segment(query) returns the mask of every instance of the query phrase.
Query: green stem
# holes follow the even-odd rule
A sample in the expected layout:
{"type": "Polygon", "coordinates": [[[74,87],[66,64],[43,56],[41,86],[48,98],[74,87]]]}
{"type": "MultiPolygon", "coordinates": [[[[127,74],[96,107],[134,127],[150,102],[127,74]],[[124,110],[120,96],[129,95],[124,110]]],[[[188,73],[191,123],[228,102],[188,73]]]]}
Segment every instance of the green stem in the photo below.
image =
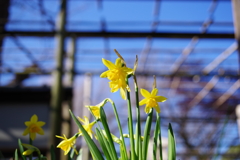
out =
{"type": "Polygon", "coordinates": [[[142,150],[143,156],[143,160],[146,160],[147,156],[148,145],[150,137],[150,133],[152,120],[153,113],[153,109],[151,109],[150,113],[148,115],[146,122],[146,124],[144,132],[143,147],[143,152],[142,150]]]}
{"type": "Polygon", "coordinates": [[[161,130],[161,119],[158,113],[157,114],[157,119],[159,127],[158,126],[159,130],[159,148],[160,156],[160,160],[163,160],[162,149],[162,143],[161,130]]]}
{"type": "MultiPolygon", "coordinates": [[[[130,93],[127,89],[127,96],[128,112],[128,123],[129,133],[130,139],[131,155],[131,160],[135,160],[136,159],[135,148],[134,140],[133,125],[132,115],[131,102],[130,93]]],[[[128,79],[126,79],[126,82],[128,86],[128,79]]]]}
{"type": "Polygon", "coordinates": [[[120,121],[116,108],[115,103],[111,100],[109,98],[109,101],[111,104],[113,108],[115,116],[117,120],[118,126],[120,132],[120,136],[123,143],[123,150],[124,152],[123,159],[127,159],[127,152],[125,142],[123,135],[123,133],[120,121]]]}
{"type": "Polygon", "coordinates": [[[136,144],[135,148],[136,154],[140,160],[142,159],[142,155],[141,152],[142,148],[141,135],[141,122],[140,115],[139,100],[139,95],[137,81],[135,74],[134,76],[135,92],[136,101],[137,117],[136,135],[136,144]]]}
{"type": "MultiPolygon", "coordinates": [[[[32,145],[33,145],[33,142],[30,136],[29,139],[29,144],[32,145]]],[[[32,160],[32,155],[33,154],[29,155],[29,160],[32,160]]]]}

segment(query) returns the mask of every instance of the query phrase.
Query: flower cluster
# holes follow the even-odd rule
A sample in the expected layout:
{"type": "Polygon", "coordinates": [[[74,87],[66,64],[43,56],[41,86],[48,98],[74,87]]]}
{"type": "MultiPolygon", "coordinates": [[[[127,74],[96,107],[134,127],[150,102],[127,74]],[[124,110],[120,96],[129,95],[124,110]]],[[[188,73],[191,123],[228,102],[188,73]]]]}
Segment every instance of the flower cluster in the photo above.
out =
{"type": "MultiPolygon", "coordinates": [[[[139,97],[137,81],[135,73],[137,65],[137,59],[133,69],[126,67],[126,63],[119,53],[115,50],[119,58],[116,59],[115,64],[108,60],[102,59],[103,64],[109,69],[100,75],[101,78],[106,78],[110,80],[109,85],[111,93],[120,90],[121,97],[125,100],[127,99],[128,113],[128,133],[123,133],[122,127],[115,104],[111,99],[107,98],[100,103],[94,106],[88,105],[86,106],[95,118],[91,123],[88,117],[84,116],[84,119],[77,117],[70,111],[71,116],[79,128],[78,132],[68,139],[66,135],[60,136],[56,135],[56,137],[63,140],[56,146],[63,150],[65,155],[69,154],[71,160],[74,154],[78,156],[78,152],[76,149],[76,141],[78,137],[82,136],[86,141],[93,159],[100,160],[104,160],[105,158],[108,160],[116,159],[127,160],[129,159],[134,160],[146,160],[149,141],[154,109],[156,112],[156,119],[154,135],[154,148],[156,148],[158,143],[161,143],[161,138],[160,125],[160,115],[159,117],[160,109],[159,102],[163,102],[167,100],[167,98],[158,95],[158,90],[156,87],[156,79],[154,79],[154,86],[151,92],[144,89],[139,90],[141,94],[144,98],[139,102],[139,97]],[[120,138],[114,135],[110,132],[106,115],[103,107],[107,102],[111,103],[115,116],[119,131],[120,138]],[[130,90],[128,81],[129,77],[133,77],[135,89],[137,121],[135,125],[134,125],[130,95],[130,90]],[[145,112],[148,114],[144,129],[144,135],[141,134],[141,128],[142,126],[140,116],[140,106],[145,105],[145,112]],[[125,140],[127,137],[130,141],[130,150],[127,150],[125,140]],[[114,142],[119,145],[120,157],[117,153],[114,142]],[[94,137],[99,142],[99,146],[95,144],[94,137]],[[133,126],[137,126],[134,132],[133,126]],[[98,146],[102,147],[100,152],[98,146]],[[92,131],[94,127],[96,131],[92,131]],[[71,154],[68,153],[72,150],[71,154]]],[[[42,156],[38,148],[32,145],[32,141],[36,138],[36,134],[44,135],[44,131],[41,127],[46,123],[38,120],[38,116],[33,115],[30,120],[24,123],[27,127],[23,133],[23,135],[30,135],[30,144],[21,144],[21,146],[26,148],[26,151],[22,151],[22,155],[31,156],[33,152],[37,152],[40,160],[46,159],[46,157],[42,156]]],[[[170,124],[169,141],[170,145],[169,152],[169,159],[175,159],[175,142],[170,124]]],[[[156,150],[154,150],[154,159],[156,159],[156,150]]],[[[162,155],[161,151],[160,149],[160,155],[162,155]]]]}
{"type": "MultiPolygon", "coordinates": [[[[95,118],[95,120],[90,123],[88,118],[84,116],[84,120],[78,117],[77,118],[70,112],[73,118],[79,127],[79,132],[72,137],[68,139],[64,134],[63,138],[62,136],[55,136],[64,140],[56,147],[63,149],[65,156],[69,152],[72,147],[73,150],[76,140],[79,136],[83,136],[89,146],[90,151],[95,159],[101,159],[100,153],[91,139],[95,138],[100,144],[104,152],[107,159],[116,159],[115,151],[114,146],[112,142],[119,144],[121,156],[122,160],[129,159],[126,147],[124,138],[128,138],[132,141],[138,141],[138,146],[136,147],[147,149],[142,147],[141,143],[146,143],[143,141],[147,141],[148,133],[150,132],[149,127],[146,127],[147,129],[146,135],[142,136],[140,132],[133,134],[133,131],[131,131],[127,134],[123,134],[120,122],[116,108],[114,103],[111,99],[107,98],[100,103],[94,106],[88,105],[86,106],[95,118]],[[104,111],[103,107],[107,102],[111,103],[114,110],[120,133],[120,139],[111,133],[108,127],[107,118],[104,111]],[[97,122],[102,123],[103,129],[96,127],[96,132],[93,131],[93,127],[97,122]],[[115,153],[107,153],[108,150],[115,153]],[[110,144],[106,146],[105,143],[110,144]]],[[[126,67],[126,64],[123,58],[118,54],[118,58],[116,59],[115,64],[108,60],[102,59],[103,64],[109,69],[100,75],[101,78],[106,78],[110,80],[109,85],[111,93],[120,90],[120,94],[123,99],[129,99],[130,102],[129,96],[126,96],[126,92],[130,92],[128,84],[128,78],[132,76],[136,79],[136,77],[134,74],[136,68],[133,69],[126,67]]],[[[158,89],[154,87],[151,93],[144,89],[139,90],[144,98],[139,103],[137,100],[137,106],[145,105],[145,112],[151,116],[152,110],[155,109],[156,113],[160,113],[160,108],[158,103],[163,102],[167,100],[167,98],[158,95],[158,89]]],[[[131,106],[129,106],[129,121],[129,131],[132,127],[132,119],[131,106]]],[[[137,156],[142,157],[140,153],[136,152],[137,153],[131,155],[135,157],[137,156]]],[[[140,124],[140,119],[138,119],[138,123],[140,124]]],[[[137,86],[136,81],[134,86],[137,86]]],[[[150,121],[147,125],[150,126],[150,121]]],[[[136,149],[131,148],[132,151],[136,149]]],[[[143,157],[147,157],[144,154],[143,157]]]]}
{"type": "Polygon", "coordinates": [[[103,59],[102,60],[103,64],[110,70],[104,72],[99,76],[102,78],[107,78],[110,80],[109,85],[110,89],[111,87],[111,92],[115,92],[119,90],[120,89],[121,98],[126,99],[125,89],[128,89],[129,91],[128,83],[127,85],[126,80],[127,76],[132,74],[134,69],[128,68],[122,63],[122,59],[118,58],[117,58],[114,65],[111,61],[103,59]]]}

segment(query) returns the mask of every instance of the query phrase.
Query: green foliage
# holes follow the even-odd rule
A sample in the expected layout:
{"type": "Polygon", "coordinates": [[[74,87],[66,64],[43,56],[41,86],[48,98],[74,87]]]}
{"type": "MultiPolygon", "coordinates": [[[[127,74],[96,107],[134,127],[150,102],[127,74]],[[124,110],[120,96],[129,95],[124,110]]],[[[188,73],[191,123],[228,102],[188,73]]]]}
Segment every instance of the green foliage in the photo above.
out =
{"type": "Polygon", "coordinates": [[[172,128],[171,123],[169,123],[168,132],[168,159],[171,160],[175,160],[176,158],[176,146],[174,134],[172,128]]]}

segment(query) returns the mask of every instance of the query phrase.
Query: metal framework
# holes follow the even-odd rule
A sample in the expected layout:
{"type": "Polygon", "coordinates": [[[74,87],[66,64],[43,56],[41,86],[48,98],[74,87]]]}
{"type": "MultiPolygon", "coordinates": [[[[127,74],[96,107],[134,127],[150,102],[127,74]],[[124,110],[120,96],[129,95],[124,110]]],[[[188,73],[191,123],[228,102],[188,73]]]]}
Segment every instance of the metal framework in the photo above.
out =
{"type": "MultiPolygon", "coordinates": [[[[148,84],[150,75],[153,73],[159,78],[158,83],[163,93],[169,95],[169,99],[173,98],[177,95],[185,96],[184,100],[179,102],[179,104],[174,104],[175,107],[179,105],[182,109],[177,109],[173,112],[180,115],[176,117],[167,113],[163,113],[163,121],[170,119],[176,123],[176,126],[184,125],[186,130],[180,131],[178,136],[183,142],[190,153],[178,153],[185,159],[194,152],[188,148],[195,147],[182,136],[188,134],[189,125],[184,123],[188,121],[191,123],[198,121],[203,122],[198,126],[202,126],[210,121],[216,124],[226,123],[220,120],[224,115],[228,116],[230,122],[234,124],[235,120],[234,109],[240,102],[239,95],[239,89],[240,85],[239,78],[239,66],[235,66],[235,70],[225,69],[223,63],[230,57],[237,53],[238,55],[238,65],[239,65],[240,43],[240,0],[232,0],[232,3],[235,33],[223,32],[207,32],[212,25],[226,26],[233,25],[232,22],[214,22],[214,16],[218,1],[213,0],[209,8],[208,16],[204,22],[197,21],[193,22],[186,22],[164,21],[159,20],[162,5],[162,1],[158,0],[154,1],[153,15],[149,31],[113,30],[106,29],[109,23],[103,15],[104,9],[102,0],[97,0],[97,11],[102,14],[99,23],[101,27],[99,31],[92,30],[80,31],[66,30],[66,24],[76,24],[79,22],[67,22],[66,17],[68,12],[66,11],[67,1],[63,0],[59,12],[60,21],[56,25],[58,29],[54,29],[55,23],[49,17],[44,9],[43,4],[39,3],[41,14],[47,16],[47,24],[50,24],[51,30],[47,31],[39,30],[34,31],[16,30],[0,30],[0,35],[1,39],[8,38],[12,39],[17,48],[25,54],[27,58],[32,64],[36,64],[39,72],[34,72],[26,70],[18,76],[32,74],[48,75],[53,72],[52,98],[51,102],[52,112],[52,127],[55,128],[51,135],[52,138],[51,143],[56,144],[53,137],[61,131],[61,109],[63,101],[61,100],[63,87],[71,87],[73,86],[74,77],[86,74],[91,67],[84,67],[84,62],[89,63],[95,63],[94,57],[98,56],[96,52],[100,51],[100,56],[105,57],[111,58],[113,54],[111,50],[111,42],[116,38],[122,38],[130,41],[141,37],[145,42],[145,46],[136,49],[132,48],[121,48],[128,59],[128,61],[133,62],[135,57],[135,50],[140,51],[139,56],[139,62],[140,64],[136,73],[142,77],[139,81],[140,84],[150,87],[148,84]],[[23,43],[22,37],[52,38],[56,37],[57,45],[56,55],[54,60],[56,65],[54,70],[44,70],[44,64],[34,56],[33,50],[23,43]],[[155,39],[166,39],[184,41],[188,42],[188,44],[176,51],[165,52],[164,47],[157,48],[154,44],[155,39]],[[215,50],[207,47],[204,51],[199,51],[196,45],[207,39],[213,41],[217,40],[236,39],[236,41],[226,49],[219,47],[215,50]],[[77,48],[77,40],[86,38],[103,38],[103,47],[95,50],[90,48],[84,50],[89,53],[82,56],[81,46],[77,48]],[[162,25],[197,25],[201,27],[201,32],[186,32],[170,31],[167,32],[156,29],[162,25]],[[206,106],[211,106],[211,111],[215,117],[211,119],[207,112],[205,117],[188,117],[188,114],[193,111],[198,114],[197,108],[203,108],[207,111],[206,106]],[[165,53],[171,58],[162,58],[170,63],[162,63],[169,66],[165,72],[157,71],[163,67],[158,66],[159,55],[165,53]],[[203,62],[188,62],[189,58],[197,52],[201,52],[202,56],[203,62]],[[65,43],[67,38],[71,39],[69,52],[65,53],[65,43]],[[202,53],[205,51],[214,52],[210,60],[203,59],[208,57],[202,53]],[[63,75],[67,75],[67,84],[63,86],[63,75]],[[68,62],[68,67],[64,68],[64,60],[68,62]],[[78,60],[77,56],[81,56],[84,60],[78,60]],[[221,85],[223,81],[227,81],[225,85],[221,85]],[[151,62],[156,60],[157,63],[151,62]],[[132,58],[128,58],[130,54],[132,58]],[[153,71],[153,68],[158,69],[153,71]]],[[[6,74],[13,73],[17,74],[18,71],[13,69],[14,67],[3,61],[4,50],[8,47],[2,46],[0,52],[1,57],[0,62],[1,69],[0,78],[4,77],[6,74]]],[[[94,75],[99,73],[103,70],[96,64],[98,70],[91,73],[94,75]]],[[[7,20],[3,18],[0,22],[1,26],[7,25],[7,20]]],[[[132,23],[130,22],[116,21],[116,24],[132,23]]],[[[221,131],[216,129],[217,134],[212,134],[217,137],[221,131]]],[[[9,21],[8,23],[18,23],[18,21],[9,21]]],[[[27,21],[23,21],[20,23],[32,23],[27,21]]],[[[213,152],[205,155],[213,156],[213,152]]],[[[173,107],[170,103],[167,107],[173,107]]],[[[205,151],[199,151],[198,154],[200,154],[205,151]]],[[[26,79],[23,78],[19,83],[26,79]]],[[[145,22],[134,23],[140,24],[145,22]]],[[[231,65],[230,61],[227,65],[231,65]]],[[[39,20],[34,23],[39,23],[39,20]]],[[[86,100],[91,103],[89,99],[86,100]]],[[[224,153],[217,153],[220,155],[224,153]]]]}

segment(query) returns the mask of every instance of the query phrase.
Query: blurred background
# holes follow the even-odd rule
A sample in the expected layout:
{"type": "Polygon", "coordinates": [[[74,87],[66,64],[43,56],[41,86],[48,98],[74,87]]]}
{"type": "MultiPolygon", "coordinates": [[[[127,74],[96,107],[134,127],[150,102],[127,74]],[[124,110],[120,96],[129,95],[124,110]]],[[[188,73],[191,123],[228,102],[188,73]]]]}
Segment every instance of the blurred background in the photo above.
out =
{"type": "MultiPolygon", "coordinates": [[[[137,54],[138,57],[138,67],[136,73],[138,79],[139,87],[151,91],[153,80],[153,75],[156,75],[159,94],[168,98],[167,102],[161,103],[161,120],[163,141],[167,141],[167,131],[168,123],[171,122],[175,133],[177,146],[177,159],[188,160],[201,160],[216,159],[227,160],[240,159],[239,128],[238,128],[236,108],[240,102],[239,66],[240,22],[240,0],[104,0],[0,0],[0,150],[5,157],[12,157],[19,138],[24,142],[28,142],[28,137],[21,136],[25,128],[24,122],[29,121],[32,114],[37,114],[40,121],[46,121],[44,136],[37,135],[35,143],[43,152],[47,152],[50,144],[57,145],[60,141],[54,136],[65,134],[69,137],[77,131],[76,125],[72,122],[67,109],[72,109],[76,116],[90,116],[84,105],[96,105],[106,98],[110,98],[115,102],[120,115],[124,131],[127,132],[127,108],[126,101],[122,100],[119,93],[111,93],[108,84],[108,80],[98,76],[107,69],[102,63],[102,57],[114,62],[117,56],[114,52],[115,48],[121,54],[127,63],[128,67],[133,68],[137,54]]],[[[105,107],[112,132],[119,137],[118,132],[111,107],[107,105],[105,107]]],[[[80,141],[76,145],[84,148],[85,144],[80,141]]],[[[142,117],[144,121],[146,116],[142,105],[142,117]]],[[[129,81],[133,92],[133,82],[129,81]]],[[[165,151],[168,145],[164,143],[165,151]]],[[[133,107],[135,102],[133,97],[133,107]]],[[[135,109],[133,109],[135,119],[135,109]]],[[[61,149],[56,149],[57,153],[61,149]]]]}

